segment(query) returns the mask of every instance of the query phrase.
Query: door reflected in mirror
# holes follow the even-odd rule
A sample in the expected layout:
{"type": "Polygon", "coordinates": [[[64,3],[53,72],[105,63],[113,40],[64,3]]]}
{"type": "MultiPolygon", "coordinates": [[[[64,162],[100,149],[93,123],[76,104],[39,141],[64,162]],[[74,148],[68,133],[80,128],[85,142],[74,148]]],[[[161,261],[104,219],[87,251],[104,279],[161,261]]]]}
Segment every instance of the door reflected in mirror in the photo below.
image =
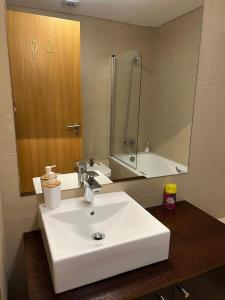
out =
{"type": "Polygon", "coordinates": [[[171,0],[154,3],[144,2],[134,7],[127,0],[127,7],[121,10],[121,3],[114,1],[109,14],[109,2],[103,2],[99,10],[92,9],[89,0],[84,1],[75,7],[69,7],[48,1],[43,5],[38,0],[28,4],[26,1],[8,0],[7,21],[8,39],[16,131],[17,147],[21,194],[42,193],[40,177],[45,174],[45,166],[56,165],[55,171],[62,182],[62,190],[81,187],[77,166],[81,160],[85,162],[87,171],[95,172],[97,181],[102,185],[124,180],[184,174],[188,172],[188,164],[195,94],[202,26],[203,0],[171,0]],[[16,10],[9,5],[17,5],[16,10]]]}

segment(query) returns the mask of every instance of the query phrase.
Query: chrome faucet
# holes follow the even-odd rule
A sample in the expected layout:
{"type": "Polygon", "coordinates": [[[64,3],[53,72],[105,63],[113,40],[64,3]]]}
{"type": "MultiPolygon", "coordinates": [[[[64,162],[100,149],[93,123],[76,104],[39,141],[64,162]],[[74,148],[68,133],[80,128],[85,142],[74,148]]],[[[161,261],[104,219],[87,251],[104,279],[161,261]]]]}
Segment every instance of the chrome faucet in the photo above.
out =
{"type": "Polygon", "coordinates": [[[84,186],[84,180],[86,176],[87,170],[87,166],[85,162],[81,161],[80,161],[76,163],[75,172],[76,170],[78,174],[78,178],[79,186],[82,187],[84,186]]]}
{"type": "Polygon", "coordinates": [[[124,139],[124,144],[127,145],[135,145],[136,143],[136,142],[135,138],[127,138],[129,139],[124,139]]]}
{"type": "MultiPolygon", "coordinates": [[[[125,137],[124,141],[124,145],[127,146],[129,146],[128,150],[129,148],[129,153],[131,154],[132,153],[132,149],[135,144],[136,146],[136,142],[135,138],[128,138],[126,139],[125,137]]],[[[126,149],[124,149],[125,151],[126,153],[126,149]]]]}
{"type": "Polygon", "coordinates": [[[84,202],[85,201],[90,203],[93,202],[94,196],[94,194],[100,191],[102,187],[101,186],[94,178],[95,176],[99,176],[98,175],[96,172],[92,171],[87,171],[87,165],[85,162],[81,161],[77,163],[76,168],[78,175],[79,186],[85,188],[84,198],[84,202]]]}
{"type": "Polygon", "coordinates": [[[85,192],[84,195],[84,201],[90,203],[92,203],[94,199],[94,194],[101,191],[102,187],[101,186],[94,178],[94,176],[92,176],[88,175],[88,171],[86,174],[86,179],[84,181],[85,192]]]}

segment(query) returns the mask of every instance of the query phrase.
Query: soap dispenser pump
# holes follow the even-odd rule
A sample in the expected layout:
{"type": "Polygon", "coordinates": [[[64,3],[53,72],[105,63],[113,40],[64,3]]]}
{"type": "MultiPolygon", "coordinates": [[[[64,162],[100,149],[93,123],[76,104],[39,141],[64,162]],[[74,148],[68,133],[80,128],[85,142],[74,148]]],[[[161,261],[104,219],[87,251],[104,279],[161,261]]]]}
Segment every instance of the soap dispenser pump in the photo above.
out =
{"type": "Polygon", "coordinates": [[[51,166],[45,166],[45,174],[40,178],[43,180],[48,180],[49,178],[49,173],[52,172],[52,168],[55,168],[56,166],[57,165],[53,165],[51,166]]]}
{"type": "MultiPolygon", "coordinates": [[[[43,184],[49,179],[49,175],[52,171],[52,168],[56,167],[56,165],[51,165],[53,166],[45,166],[45,174],[42,176],[40,178],[42,188],[43,190],[43,184]]],[[[54,174],[56,180],[57,178],[57,174],[53,172],[55,175],[54,174]]]]}

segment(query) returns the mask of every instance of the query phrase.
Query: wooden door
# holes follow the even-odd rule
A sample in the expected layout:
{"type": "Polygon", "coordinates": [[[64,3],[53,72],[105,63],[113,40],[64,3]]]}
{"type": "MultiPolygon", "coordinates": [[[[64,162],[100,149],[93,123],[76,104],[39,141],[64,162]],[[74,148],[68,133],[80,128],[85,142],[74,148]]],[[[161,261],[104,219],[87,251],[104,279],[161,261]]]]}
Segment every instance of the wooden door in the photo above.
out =
{"type": "Polygon", "coordinates": [[[80,82],[80,23],[74,21],[7,10],[8,41],[10,57],[11,72],[16,129],[18,159],[20,176],[21,192],[25,193],[33,191],[32,178],[43,174],[45,165],[57,164],[56,171],[62,173],[73,172],[74,161],[82,159],[82,128],[80,82]],[[68,129],[67,125],[80,124],[80,130],[68,129]]]}

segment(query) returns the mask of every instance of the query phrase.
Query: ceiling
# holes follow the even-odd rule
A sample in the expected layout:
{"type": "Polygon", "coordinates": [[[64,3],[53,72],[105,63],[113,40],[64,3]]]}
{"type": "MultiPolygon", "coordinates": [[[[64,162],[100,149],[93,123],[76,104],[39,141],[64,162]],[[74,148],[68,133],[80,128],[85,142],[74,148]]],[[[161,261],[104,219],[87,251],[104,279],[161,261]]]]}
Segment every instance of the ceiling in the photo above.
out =
{"type": "Polygon", "coordinates": [[[42,9],[54,11],[89,16],[132,24],[144,26],[157,27],[171,20],[203,5],[204,0],[80,0],[79,4],[75,6],[69,6],[62,4],[62,0],[6,0],[7,4],[31,8],[42,9]]]}

